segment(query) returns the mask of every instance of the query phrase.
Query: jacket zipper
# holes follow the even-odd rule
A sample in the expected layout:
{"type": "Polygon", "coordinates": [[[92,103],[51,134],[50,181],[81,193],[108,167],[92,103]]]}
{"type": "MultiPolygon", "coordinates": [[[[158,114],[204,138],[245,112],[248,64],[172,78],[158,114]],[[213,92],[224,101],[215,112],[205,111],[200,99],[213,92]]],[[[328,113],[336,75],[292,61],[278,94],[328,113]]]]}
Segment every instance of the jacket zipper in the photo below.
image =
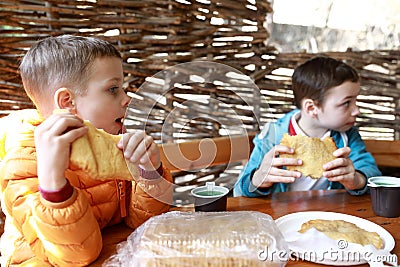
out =
{"type": "Polygon", "coordinates": [[[126,217],[127,213],[126,208],[126,186],[125,181],[118,181],[118,187],[119,203],[121,216],[122,218],[126,217]]]}

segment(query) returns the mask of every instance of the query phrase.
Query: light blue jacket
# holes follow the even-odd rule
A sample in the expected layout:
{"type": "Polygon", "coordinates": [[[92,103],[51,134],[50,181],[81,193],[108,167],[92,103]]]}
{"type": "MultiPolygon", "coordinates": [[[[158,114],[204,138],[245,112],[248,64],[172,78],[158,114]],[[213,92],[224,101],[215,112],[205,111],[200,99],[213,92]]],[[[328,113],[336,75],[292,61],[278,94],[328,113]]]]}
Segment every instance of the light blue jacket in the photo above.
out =
{"type": "MultiPolygon", "coordinates": [[[[293,115],[300,111],[296,109],[288,113],[283,117],[275,122],[269,124],[269,129],[263,129],[263,131],[254,138],[253,143],[255,145],[248,162],[242,171],[234,187],[234,196],[239,196],[256,197],[268,195],[273,192],[287,192],[287,184],[283,183],[275,183],[272,187],[263,189],[263,188],[258,189],[251,183],[251,179],[254,173],[259,167],[265,154],[281,141],[283,134],[288,132],[290,120],[293,115]]],[[[348,139],[348,145],[351,150],[349,157],[353,162],[356,171],[360,172],[368,178],[374,176],[379,176],[381,174],[372,155],[367,151],[364,143],[356,127],[353,127],[345,132],[348,139]]],[[[344,147],[344,142],[340,132],[335,131],[331,131],[331,136],[334,140],[338,148],[344,147]]],[[[364,188],[356,190],[348,190],[349,193],[353,195],[362,195],[368,191],[367,185],[364,188]]],[[[339,189],[344,188],[339,182],[330,182],[328,189],[339,189]]]]}

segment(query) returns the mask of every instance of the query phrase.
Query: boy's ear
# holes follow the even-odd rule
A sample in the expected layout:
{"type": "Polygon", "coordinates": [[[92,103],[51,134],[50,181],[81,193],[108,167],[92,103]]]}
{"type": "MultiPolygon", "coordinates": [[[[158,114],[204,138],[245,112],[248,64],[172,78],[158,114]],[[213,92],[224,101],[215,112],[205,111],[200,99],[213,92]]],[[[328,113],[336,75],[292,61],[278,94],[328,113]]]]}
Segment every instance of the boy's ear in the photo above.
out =
{"type": "Polygon", "coordinates": [[[305,99],[303,102],[302,107],[304,112],[310,116],[310,117],[315,118],[318,114],[318,107],[314,101],[315,100],[309,99],[305,99]]]}
{"type": "Polygon", "coordinates": [[[76,114],[76,109],[73,95],[69,89],[64,87],[62,88],[57,89],[54,95],[54,104],[57,109],[65,109],[72,113],[76,114]]]}

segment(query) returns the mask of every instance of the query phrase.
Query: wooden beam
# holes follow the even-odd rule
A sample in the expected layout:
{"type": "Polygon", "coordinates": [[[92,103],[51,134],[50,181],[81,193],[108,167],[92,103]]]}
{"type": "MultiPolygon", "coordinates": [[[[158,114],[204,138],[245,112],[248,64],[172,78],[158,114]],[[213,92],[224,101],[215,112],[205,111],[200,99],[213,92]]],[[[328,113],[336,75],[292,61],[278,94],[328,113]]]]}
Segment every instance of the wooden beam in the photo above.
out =
{"type": "MultiPolygon", "coordinates": [[[[200,139],[179,143],[171,143],[159,145],[161,154],[161,159],[163,163],[171,172],[188,171],[205,168],[211,166],[231,163],[236,162],[247,161],[253,148],[252,141],[255,135],[237,135],[239,136],[221,137],[200,139]]],[[[366,148],[374,157],[378,166],[391,167],[400,167],[400,140],[393,141],[381,140],[365,140],[366,148]]]]}
{"type": "Polygon", "coordinates": [[[186,171],[204,168],[210,166],[239,162],[244,160],[248,160],[253,146],[252,142],[253,136],[239,135],[238,136],[207,138],[179,143],[169,143],[160,145],[161,159],[164,165],[172,172],[185,170],[186,171]]]}
{"type": "Polygon", "coordinates": [[[400,167],[400,140],[391,141],[387,140],[365,140],[366,148],[374,157],[376,161],[378,166],[393,167],[400,167]]]}

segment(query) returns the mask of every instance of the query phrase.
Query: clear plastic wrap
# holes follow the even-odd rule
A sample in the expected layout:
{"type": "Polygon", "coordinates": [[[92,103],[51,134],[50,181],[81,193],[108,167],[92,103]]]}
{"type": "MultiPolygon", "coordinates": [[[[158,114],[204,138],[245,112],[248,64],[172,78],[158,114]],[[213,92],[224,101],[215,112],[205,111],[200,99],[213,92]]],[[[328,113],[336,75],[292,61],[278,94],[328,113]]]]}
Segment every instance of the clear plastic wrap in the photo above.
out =
{"type": "Polygon", "coordinates": [[[173,211],[151,218],[133,232],[126,241],[118,246],[117,253],[109,258],[103,265],[107,267],[126,266],[155,266],[181,267],[190,266],[226,266],[285,266],[289,255],[288,246],[272,217],[263,213],[251,211],[219,212],[185,212],[173,211]]]}

